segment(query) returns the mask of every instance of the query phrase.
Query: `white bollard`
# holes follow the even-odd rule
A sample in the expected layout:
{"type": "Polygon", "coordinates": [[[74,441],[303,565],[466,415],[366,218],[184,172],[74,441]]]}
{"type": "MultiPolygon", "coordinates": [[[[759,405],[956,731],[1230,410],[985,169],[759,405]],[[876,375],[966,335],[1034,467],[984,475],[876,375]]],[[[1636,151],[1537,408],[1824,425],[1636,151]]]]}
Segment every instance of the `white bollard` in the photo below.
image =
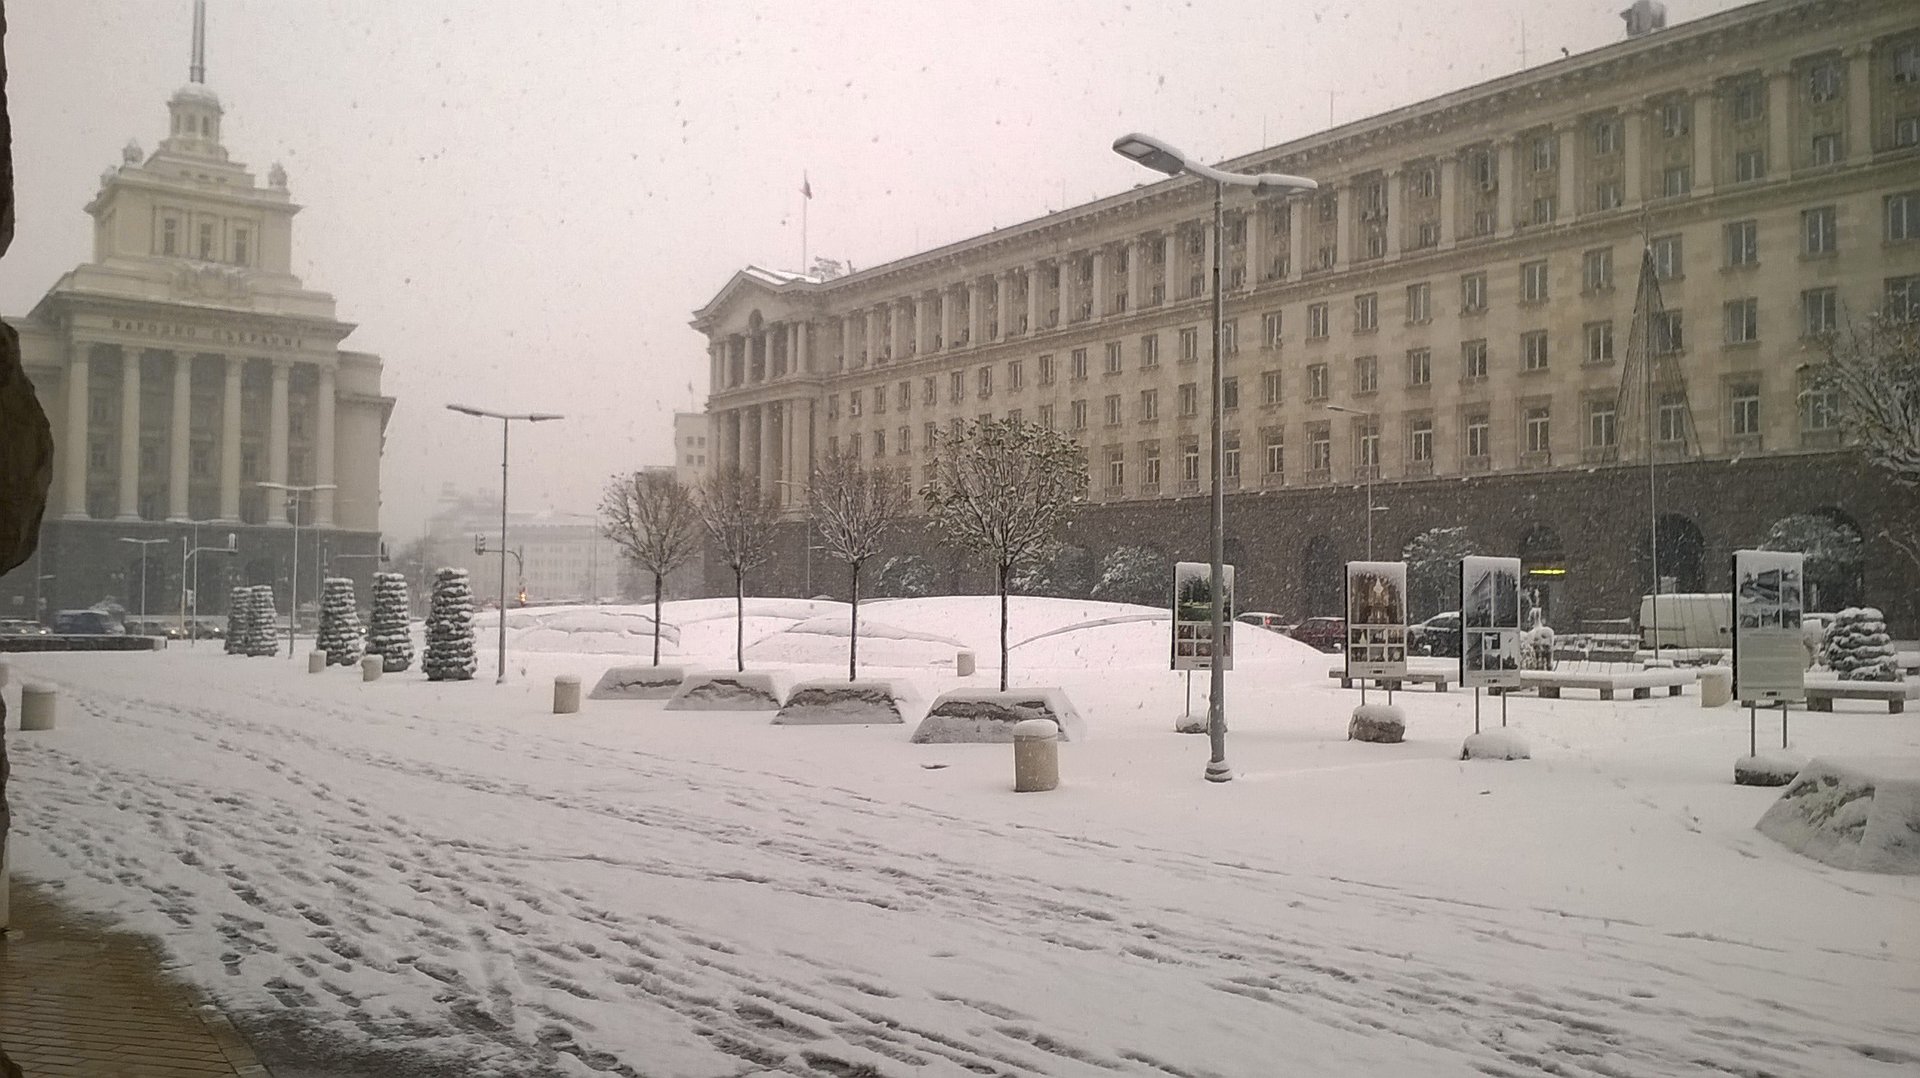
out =
{"type": "Polygon", "coordinates": [[[378,680],[383,672],[384,662],[384,657],[376,654],[364,655],[360,664],[364,683],[378,680]]]}
{"type": "Polygon", "coordinates": [[[1702,668],[1699,673],[1700,703],[1703,708],[1717,708],[1728,704],[1732,699],[1733,676],[1731,669],[1726,667],[1713,666],[1702,668]]]}
{"type": "Polygon", "coordinates": [[[1058,759],[1059,728],[1052,719],[1037,718],[1025,720],[1015,725],[1013,731],[1015,778],[1015,792],[1040,792],[1054,790],[1059,784],[1058,759]]]}
{"type": "Polygon", "coordinates": [[[955,673],[961,677],[967,677],[974,674],[976,667],[975,654],[970,651],[958,651],[955,657],[955,673]]]}
{"type": "Polygon", "coordinates": [[[57,691],[53,686],[29,682],[22,685],[20,727],[22,731],[42,731],[55,729],[57,691]]]}
{"type": "Polygon", "coordinates": [[[308,663],[308,673],[315,674],[323,672],[327,664],[327,655],[325,651],[317,649],[309,652],[308,663]]]}
{"type": "Polygon", "coordinates": [[[580,708],[580,679],[577,675],[564,674],[556,676],[554,683],[553,714],[568,714],[577,713],[580,708]]]}

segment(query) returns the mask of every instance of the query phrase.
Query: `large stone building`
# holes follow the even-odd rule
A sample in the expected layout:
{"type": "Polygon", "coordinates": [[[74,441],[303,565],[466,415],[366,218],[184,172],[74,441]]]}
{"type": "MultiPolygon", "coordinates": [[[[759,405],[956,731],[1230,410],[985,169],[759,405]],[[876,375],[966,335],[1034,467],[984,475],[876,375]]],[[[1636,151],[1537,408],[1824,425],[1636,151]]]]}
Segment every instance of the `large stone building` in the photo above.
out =
{"type": "MultiPolygon", "coordinates": [[[[1423,529],[1457,524],[1483,553],[1522,555],[1534,590],[1556,625],[1629,616],[1651,577],[1647,455],[1654,456],[1661,576],[1683,591],[1724,588],[1728,552],[1757,543],[1782,515],[1812,513],[1865,537],[1865,557],[1829,583],[1829,604],[1869,597],[1911,627],[1920,573],[1884,536],[1914,519],[1911,491],[1895,491],[1841,442],[1831,402],[1803,381],[1819,334],[1876,309],[1920,304],[1920,10],[1894,0],[1769,0],[1615,44],[1229,161],[1223,168],[1311,175],[1320,192],[1291,200],[1230,193],[1224,239],[1227,532],[1245,604],[1304,616],[1338,612],[1341,561],[1364,556],[1369,517],[1378,557],[1395,557],[1423,529]],[[1653,336],[1659,382],[1636,393],[1626,363],[1639,266],[1650,249],[1665,309],[1653,336]]],[[[710,344],[715,459],[742,466],[787,498],[819,453],[843,447],[921,480],[935,432],[972,417],[1018,415],[1067,430],[1087,449],[1094,503],[1073,536],[1095,556],[1122,542],[1150,545],[1173,557],[1205,558],[1212,243],[1211,185],[1187,178],[1164,181],[828,281],[753,268],[738,273],[693,319],[710,344]]],[[[777,571],[797,579],[798,553],[777,571]]]]}
{"type": "Polygon", "coordinates": [[[115,599],[138,611],[141,553],[146,552],[147,610],[174,616],[181,607],[180,566],[193,537],[210,546],[235,533],[239,557],[209,559],[200,577],[201,613],[224,612],[228,582],[273,583],[285,612],[293,557],[294,514],[298,516],[301,603],[312,600],[315,571],[368,578],[379,546],[380,468],[385,426],[394,402],[381,392],[381,358],[341,347],[355,326],[337,318],[333,296],[307,288],[291,271],[295,205],[282,167],[273,165],[264,186],[222,144],[222,102],[203,82],[203,16],[197,3],[191,80],[168,100],[169,132],[150,155],[130,141],[85,208],[95,221],[92,258],[61,277],[25,317],[7,321],[20,335],[25,367],[52,419],[58,447],[55,482],[38,560],[0,581],[0,616],[28,616],[36,603],[45,611],[115,599]],[[260,484],[324,488],[293,495],[260,484]],[[150,550],[120,540],[167,540],[150,550]]]}

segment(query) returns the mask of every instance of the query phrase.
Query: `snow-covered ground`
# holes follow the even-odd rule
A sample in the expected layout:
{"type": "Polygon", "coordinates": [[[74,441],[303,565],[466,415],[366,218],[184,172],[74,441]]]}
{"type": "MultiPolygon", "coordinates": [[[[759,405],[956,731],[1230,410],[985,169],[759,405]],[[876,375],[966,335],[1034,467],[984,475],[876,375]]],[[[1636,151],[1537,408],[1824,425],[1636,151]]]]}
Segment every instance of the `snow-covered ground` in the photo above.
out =
{"type": "MultiPolygon", "coordinates": [[[[354,670],[307,676],[303,660],[228,658],[216,648],[13,657],[14,675],[58,683],[64,712],[53,733],[14,734],[17,869],[161,939],[180,967],[279,1053],[298,1046],[327,1074],[1003,1075],[1896,1074],[1920,1068],[1920,878],[1845,873],[1797,856],[1753,830],[1777,791],[1733,786],[1730,767],[1748,749],[1745,712],[1701,709],[1695,694],[1649,701],[1511,698],[1509,719],[1531,742],[1531,761],[1460,761],[1472,694],[1401,692],[1408,742],[1387,747],[1343,740],[1358,695],[1329,681],[1330,657],[1245,626],[1228,686],[1230,784],[1204,783],[1206,739],[1171,733],[1187,684],[1167,668],[1167,621],[1146,608],[1049,600],[1014,601],[1013,681],[1066,688],[1090,737],[1061,746],[1061,789],[1015,796],[1009,745],[909,745],[913,726],[771,726],[769,713],[663,712],[661,701],[588,701],[579,716],[548,715],[553,674],[599,675],[611,640],[644,655],[643,608],[509,619],[511,681],[492,685],[492,629],[483,627],[478,681],[430,684],[417,671],[364,685],[354,670]]],[[[994,600],[968,598],[863,603],[865,676],[912,680],[923,707],[944,688],[997,684],[994,600]],[[978,652],[980,672],[954,678],[951,641],[978,652]]],[[[793,678],[845,676],[838,603],[751,601],[748,662],[793,678]]],[[[1845,702],[1834,715],[1793,716],[1793,749],[1808,755],[1920,755],[1920,722],[1845,702]]],[[[671,661],[731,666],[731,602],[670,604],[671,661]]]]}

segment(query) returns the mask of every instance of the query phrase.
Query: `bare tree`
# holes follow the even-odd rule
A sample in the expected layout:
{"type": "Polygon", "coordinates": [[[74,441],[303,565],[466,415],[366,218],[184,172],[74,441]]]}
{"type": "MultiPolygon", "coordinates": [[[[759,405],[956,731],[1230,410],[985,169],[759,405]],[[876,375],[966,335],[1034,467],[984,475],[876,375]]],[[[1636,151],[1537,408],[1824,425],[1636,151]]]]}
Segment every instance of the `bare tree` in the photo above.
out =
{"type": "Polygon", "coordinates": [[[692,491],[670,472],[638,471],[626,476],[616,476],[608,481],[600,509],[602,534],[614,542],[628,561],[653,576],[653,666],[660,663],[661,616],[664,578],[688,561],[697,549],[701,527],[692,491]]]}
{"type": "MultiPolygon", "coordinates": [[[[1825,359],[1815,367],[1811,407],[1830,407],[1843,428],[1862,445],[1869,462],[1881,469],[1900,487],[1920,488],[1920,300],[1909,299],[1904,305],[1888,308],[1825,338],[1825,359]]],[[[1920,528],[1903,527],[1905,538],[1885,529],[1881,535],[1920,567],[1920,543],[1911,538],[1920,528]]],[[[1914,498],[1907,497],[1909,523],[1920,524],[1914,498]]]]}
{"type": "Polygon", "coordinates": [[[900,477],[886,469],[866,470],[851,450],[829,454],[809,484],[809,509],[828,555],[848,564],[851,584],[849,680],[857,678],[857,638],[861,572],[865,562],[880,552],[882,545],[904,520],[910,497],[900,477]]]}
{"type": "Polygon", "coordinates": [[[714,470],[702,483],[695,501],[697,514],[725,564],[733,571],[736,587],[736,657],[738,670],[744,671],[744,580],[747,572],[765,562],[771,554],[774,531],[781,510],[776,496],[761,490],[758,479],[733,467],[714,470]]]}
{"type": "Polygon", "coordinates": [[[1000,605],[1000,689],[1008,686],[1007,601],[1009,577],[1016,567],[1038,563],[1058,545],[1057,532],[1071,511],[1086,498],[1088,479],[1081,447],[1052,429],[1017,419],[973,421],[940,437],[932,462],[932,476],[921,492],[936,530],[947,540],[982,556],[993,566],[1000,605]]]}

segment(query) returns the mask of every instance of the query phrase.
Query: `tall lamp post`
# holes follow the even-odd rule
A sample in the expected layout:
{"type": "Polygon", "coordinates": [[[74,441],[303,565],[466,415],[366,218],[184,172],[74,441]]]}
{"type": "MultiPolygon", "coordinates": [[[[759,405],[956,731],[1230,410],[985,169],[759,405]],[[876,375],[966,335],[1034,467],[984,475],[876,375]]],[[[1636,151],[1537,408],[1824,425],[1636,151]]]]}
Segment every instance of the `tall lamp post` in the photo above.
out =
{"type": "MultiPolygon", "coordinates": [[[[1373,501],[1373,482],[1379,467],[1377,444],[1372,459],[1366,467],[1364,482],[1366,503],[1365,528],[1367,561],[1372,561],[1374,554],[1372,515],[1377,511],[1373,501]]],[[[1326,404],[1325,408],[1329,411],[1358,416],[1366,423],[1363,439],[1368,435],[1378,436],[1374,426],[1378,415],[1373,411],[1335,404],[1326,404]]]]}
{"type": "Polygon", "coordinates": [[[143,633],[146,629],[144,624],[147,619],[147,547],[151,545],[171,543],[170,539],[160,538],[141,539],[121,536],[118,541],[131,544],[138,544],[141,548],[140,562],[141,568],[141,592],[140,615],[143,633]]]}
{"type": "Polygon", "coordinates": [[[1319,185],[1312,179],[1277,173],[1246,174],[1226,172],[1192,160],[1166,142],[1145,134],[1133,133],[1118,138],[1111,147],[1116,153],[1145,167],[1169,176],[1190,175],[1213,183],[1212,347],[1211,364],[1211,611],[1210,690],[1208,710],[1210,757],[1204,773],[1208,781],[1225,782],[1234,777],[1225,757],[1224,666],[1222,650],[1225,643],[1224,586],[1224,470],[1222,378],[1222,342],[1224,319],[1223,272],[1224,257],[1223,204],[1226,187],[1251,188],[1256,195],[1315,191],[1319,185]]]}
{"type": "Polygon", "coordinates": [[[194,525],[194,539],[183,555],[182,572],[182,615],[183,629],[188,635],[190,647],[196,646],[200,634],[198,625],[187,622],[188,566],[191,561],[193,572],[191,593],[196,617],[199,592],[197,581],[198,561],[194,559],[200,552],[211,552],[232,555],[238,554],[235,533],[228,532],[225,546],[203,547],[197,544],[197,533],[200,522],[196,521],[194,525]]]}
{"type": "Polygon", "coordinates": [[[286,505],[292,510],[292,558],[289,579],[289,647],[288,658],[292,660],[297,632],[298,606],[297,600],[299,512],[300,508],[299,495],[325,490],[337,489],[335,484],[293,485],[275,482],[261,481],[255,484],[261,488],[283,491],[286,496],[286,505]]]}
{"type": "Polygon", "coordinates": [[[499,561],[499,597],[497,644],[497,684],[505,683],[505,660],[506,558],[508,553],[506,539],[508,496],[508,441],[511,422],[517,420],[533,423],[563,419],[562,415],[545,413],[507,413],[450,403],[446,405],[449,410],[476,417],[498,419],[502,422],[502,452],[501,517],[499,561]]]}

